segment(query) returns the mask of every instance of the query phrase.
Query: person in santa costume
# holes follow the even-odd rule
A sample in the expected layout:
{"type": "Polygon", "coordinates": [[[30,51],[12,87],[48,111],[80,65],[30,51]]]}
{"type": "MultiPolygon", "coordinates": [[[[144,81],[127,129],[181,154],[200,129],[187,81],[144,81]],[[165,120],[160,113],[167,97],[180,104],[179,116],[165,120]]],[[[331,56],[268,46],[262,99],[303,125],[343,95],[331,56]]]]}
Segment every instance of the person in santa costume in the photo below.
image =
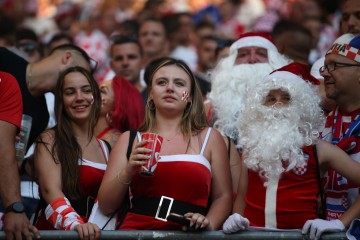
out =
{"type": "Polygon", "coordinates": [[[245,90],[248,87],[257,83],[264,77],[273,71],[290,63],[291,60],[280,54],[274,44],[270,35],[258,32],[249,32],[241,35],[238,40],[233,43],[230,47],[230,53],[228,57],[222,59],[211,72],[211,90],[208,95],[208,99],[205,103],[205,105],[209,122],[213,123],[215,128],[219,130],[224,136],[228,136],[235,141],[237,137],[237,130],[234,126],[234,122],[239,114],[238,106],[243,103],[245,90]]]}
{"type": "MultiPolygon", "coordinates": [[[[321,99],[317,92],[318,80],[309,74],[308,66],[298,63],[293,63],[272,72],[256,85],[247,89],[243,105],[240,106],[241,115],[237,126],[242,129],[242,134],[239,138],[239,143],[242,147],[243,166],[236,199],[233,209],[233,214],[223,223],[223,232],[230,233],[245,229],[249,226],[263,227],[279,229],[302,229],[303,233],[310,233],[310,239],[318,239],[324,231],[341,231],[345,229],[344,225],[340,219],[328,221],[319,219],[318,211],[322,190],[320,179],[330,167],[336,170],[359,185],[360,181],[359,173],[360,169],[360,164],[354,161],[343,151],[338,147],[324,141],[318,140],[320,128],[325,120],[320,105],[321,99]]],[[[350,138],[342,148],[350,147],[352,143],[350,138]]]]}
{"type": "Polygon", "coordinates": [[[214,127],[222,133],[228,148],[233,189],[235,195],[241,170],[238,150],[234,142],[236,143],[239,129],[235,127],[239,111],[238,106],[242,104],[246,87],[255,84],[265,76],[274,70],[284,66],[290,63],[290,59],[280,54],[273,43],[270,35],[258,32],[249,32],[241,35],[230,47],[230,53],[228,57],[223,58],[211,72],[211,91],[208,95],[208,99],[204,102],[208,120],[214,127]]]}

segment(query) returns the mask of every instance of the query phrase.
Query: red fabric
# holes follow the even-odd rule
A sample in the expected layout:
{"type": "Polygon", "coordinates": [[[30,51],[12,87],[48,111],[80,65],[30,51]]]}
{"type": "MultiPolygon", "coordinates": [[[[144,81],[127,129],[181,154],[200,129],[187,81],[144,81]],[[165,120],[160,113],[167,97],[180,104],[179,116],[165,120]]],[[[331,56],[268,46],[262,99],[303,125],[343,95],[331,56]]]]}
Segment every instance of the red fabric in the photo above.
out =
{"type": "MultiPolygon", "coordinates": [[[[319,192],[319,184],[317,179],[316,162],[311,146],[303,148],[304,153],[309,155],[308,165],[307,163],[306,171],[302,171],[303,175],[295,175],[296,169],[283,173],[278,185],[276,199],[276,219],[274,220],[277,224],[277,228],[284,229],[289,229],[302,228],[306,220],[316,218],[317,205],[318,201],[317,196],[319,192]]],[[[248,188],[245,201],[246,201],[244,216],[250,220],[250,225],[253,226],[265,227],[265,207],[266,189],[263,184],[264,183],[257,172],[249,170],[248,175],[248,188]]]]}
{"type": "Polygon", "coordinates": [[[104,175],[105,170],[101,169],[95,168],[91,166],[82,165],[81,168],[80,182],[85,195],[90,196],[95,199],[97,196],[98,191],[100,187],[102,179],[104,175]]]}
{"type": "Polygon", "coordinates": [[[10,74],[5,72],[0,71],[0,120],[8,122],[15,125],[20,129],[22,116],[23,108],[22,97],[19,86],[16,79],[10,74]]]}
{"type": "Polygon", "coordinates": [[[291,63],[283,67],[273,71],[271,74],[275,72],[286,71],[298,76],[302,78],[303,80],[311,82],[314,85],[319,85],[320,83],[321,82],[310,74],[310,70],[307,65],[301,63],[295,62],[293,63],[291,63]]]}
{"type": "MultiPolygon", "coordinates": [[[[97,196],[97,194],[106,168],[105,164],[95,163],[91,162],[87,160],[83,160],[83,162],[80,168],[80,179],[81,187],[83,190],[85,195],[93,198],[94,200],[97,196]]],[[[36,222],[35,226],[40,230],[55,230],[53,225],[48,221],[46,219],[45,214],[41,212],[36,222]]],[[[78,212],[84,222],[87,222],[87,218],[84,216],[82,216],[86,214],[78,212]]],[[[102,150],[104,152],[106,151],[105,146],[99,143],[102,150]]],[[[104,153],[106,160],[108,159],[104,153]]]]}
{"type": "Polygon", "coordinates": [[[96,138],[101,139],[103,139],[101,138],[113,128],[110,127],[108,127],[106,128],[96,136],[96,138]]]}
{"type": "MultiPolygon", "coordinates": [[[[98,191],[105,171],[104,170],[85,165],[81,165],[80,170],[80,178],[81,186],[84,191],[85,196],[90,196],[94,198],[94,200],[97,196],[98,191]]],[[[35,226],[40,230],[55,230],[52,224],[47,221],[45,217],[45,214],[40,214],[35,226]]],[[[84,222],[88,222],[87,221],[86,217],[82,216],[81,216],[84,222]]],[[[81,214],[79,213],[79,215],[83,215],[81,214]]]]}
{"type": "MultiPolygon", "coordinates": [[[[155,197],[159,198],[163,196],[171,197],[177,200],[205,207],[207,206],[210,192],[211,180],[211,173],[208,168],[201,164],[201,161],[207,161],[202,155],[174,155],[172,156],[162,156],[155,171],[155,176],[151,177],[144,177],[138,174],[136,174],[130,187],[132,192],[133,197],[139,198],[143,197],[148,198],[155,197]],[[189,161],[190,159],[196,162],[189,161]],[[169,159],[169,157],[174,159],[169,159]]],[[[129,212],[126,216],[120,228],[122,230],[180,230],[181,226],[176,223],[159,221],[153,217],[141,215],[129,212]]]]}
{"type": "Polygon", "coordinates": [[[240,39],[246,37],[262,37],[266,39],[272,43],[274,44],[273,40],[271,36],[271,35],[268,34],[263,32],[246,32],[248,33],[244,33],[240,35],[238,39],[240,39]]]}
{"type": "Polygon", "coordinates": [[[65,199],[64,197],[61,197],[54,200],[49,204],[51,208],[47,209],[46,213],[48,220],[49,223],[53,226],[57,228],[61,228],[58,230],[70,230],[72,225],[75,223],[83,224],[84,223],[83,219],[79,216],[71,206],[65,199]]]}

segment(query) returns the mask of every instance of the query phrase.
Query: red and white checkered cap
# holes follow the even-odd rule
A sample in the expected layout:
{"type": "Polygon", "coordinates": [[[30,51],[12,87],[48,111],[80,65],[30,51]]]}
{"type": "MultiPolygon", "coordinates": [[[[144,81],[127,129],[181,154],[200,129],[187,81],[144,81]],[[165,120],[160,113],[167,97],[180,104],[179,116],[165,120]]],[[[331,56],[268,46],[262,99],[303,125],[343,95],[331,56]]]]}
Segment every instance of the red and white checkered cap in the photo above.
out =
{"type": "Polygon", "coordinates": [[[344,34],[335,40],[335,41],[331,47],[327,52],[326,55],[331,54],[336,54],[344,56],[357,62],[360,62],[360,35],[356,35],[349,33],[345,34],[344,34]]]}

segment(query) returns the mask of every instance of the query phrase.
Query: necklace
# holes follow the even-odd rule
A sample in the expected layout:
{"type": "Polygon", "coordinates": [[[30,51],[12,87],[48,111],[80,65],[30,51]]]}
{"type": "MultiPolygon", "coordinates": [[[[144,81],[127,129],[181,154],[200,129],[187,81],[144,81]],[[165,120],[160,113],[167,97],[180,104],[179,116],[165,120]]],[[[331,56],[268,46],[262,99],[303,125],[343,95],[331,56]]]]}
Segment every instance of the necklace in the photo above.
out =
{"type": "Polygon", "coordinates": [[[165,140],[169,142],[170,141],[174,139],[179,132],[175,132],[175,134],[174,134],[169,137],[163,137],[165,140]]]}

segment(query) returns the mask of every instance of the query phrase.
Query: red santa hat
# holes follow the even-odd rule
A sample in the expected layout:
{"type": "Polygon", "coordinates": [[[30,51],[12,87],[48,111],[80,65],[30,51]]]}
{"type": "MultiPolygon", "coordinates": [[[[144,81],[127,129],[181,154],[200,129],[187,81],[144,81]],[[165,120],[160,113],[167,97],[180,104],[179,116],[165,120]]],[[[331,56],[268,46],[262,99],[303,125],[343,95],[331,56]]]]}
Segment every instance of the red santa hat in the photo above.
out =
{"type": "Polygon", "coordinates": [[[320,81],[310,74],[310,73],[309,69],[307,65],[295,62],[294,62],[276,70],[269,74],[266,78],[267,79],[274,79],[274,78],[290,80],[294,80],[298,81],[301,80],[309,82],[314,85],[319,85],[320,81]]]}
{"type": "Polygon", "coordinates": [[[271,36],[265,33],[259,32],[248,32],[248,33],[241,34],[238,40],[232,44],[230,48],[230,52],[232,52],[240,48],[247,47],[259,47],[264,48],[268,50],[274,51],[278,51],[272,40],[271,36]]]}
{"type": "Polygon", "coordinates": [[[253,88],[248,89],[244,105],[255,108],[264,105],[264,101],[271,90],[281,89],[282,90],[288,92],[292,100],[289,105],[301,113],[302,121],[311,123],[317,126],[323,124],[320,117],[322,113],[320,106],[321,98],[318,92],[318,88],[319,80],[311,75],[308,66],[300,63],[292,63],[274,71],[268,75],[259,83],[253,88]]]}
{"type": "Polygon", "coordinates": [[[344,56],[357,62],[360,62],[360,35],[355,35],[350,33],[346,33],[336,39],[331,48],[327,51],[326,55],[331,54],[336,54],[344,56]]]}

